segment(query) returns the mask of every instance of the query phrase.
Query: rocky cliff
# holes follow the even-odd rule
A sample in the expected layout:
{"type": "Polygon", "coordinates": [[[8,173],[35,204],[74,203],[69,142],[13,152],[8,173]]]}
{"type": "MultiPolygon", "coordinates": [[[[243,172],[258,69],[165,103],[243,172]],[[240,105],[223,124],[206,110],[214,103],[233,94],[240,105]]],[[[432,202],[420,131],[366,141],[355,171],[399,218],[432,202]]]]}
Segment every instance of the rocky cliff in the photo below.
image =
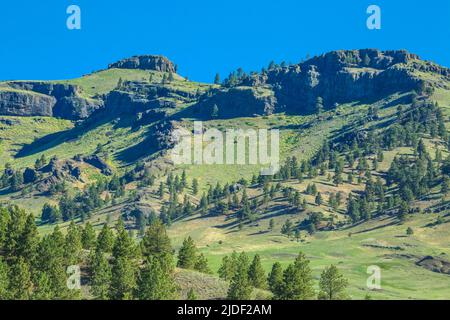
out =
{"type": "Polygon", "coordinates": [[[142,55],[138,56],[134,56],[130,58],[124,59],[117,62],[109,65],[109,68],[132,69],[150,70],[162,72],[171,72],[176,73],[176,68],[172,62],[164,56],[152,55],[142,55]]]}
{"type": "Polygon", "coordinates": [[[337,104],[359,101],[373,101],[397,92],[419,91],[429,84],[426,80],[416,75],[415,71],[429,72],[450,78],[450,70],[445,68],[423,61],[416,55],[403,51],[382,51],[371,49],[363,50],[335,51],[313,58],[301,63],[284,67],[275,67],[267,71],[246,75],[239,79],[237,86],[232,89],[221,89],[204,102],[200,102],[197,108],[202,110],[204,114],[210,113],[212,104],[217,104],[220,111],[220,116],[251,116],[255,114],[269,114],[273,112],[305,113],[313,111],[318,97],[322,97],[325,108],[330,108],[337,104]],[[251,93],[261,88],[270,93],[262,99],[251,93]]]}
{"type": "Polygon", "coordinates": [[[71,120],[78,120],[86,118],[95,110],[103,106],[101,101],[86,99],[80,96],[80,90],[77,86],[66,84],[58,84],[47,82],[9,82],[7,87],[0,91],[0,115],[30,116],[53,116],[71,120]]]}

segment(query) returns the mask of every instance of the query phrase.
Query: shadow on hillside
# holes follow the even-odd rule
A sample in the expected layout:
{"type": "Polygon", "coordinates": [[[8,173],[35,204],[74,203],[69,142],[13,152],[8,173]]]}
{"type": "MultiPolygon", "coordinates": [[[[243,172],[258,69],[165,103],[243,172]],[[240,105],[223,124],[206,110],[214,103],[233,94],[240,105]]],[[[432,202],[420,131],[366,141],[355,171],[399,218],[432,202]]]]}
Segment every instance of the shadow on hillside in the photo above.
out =
{"type": "Polygon", "coordinates": [[[73,140],[77,140],[88,132],[93,130],[111,121],[113,119],[110,117],[105,117],[105,113],[103,112],[92,116],[82,124],[71,129],[66,130],[49,134],[45,136],[35,140],[32,143],[24,145],[18,152],[15,156],[16,158],[20,158],[29,156],[55,147],[63,143],[69,142],[73,140]]]}

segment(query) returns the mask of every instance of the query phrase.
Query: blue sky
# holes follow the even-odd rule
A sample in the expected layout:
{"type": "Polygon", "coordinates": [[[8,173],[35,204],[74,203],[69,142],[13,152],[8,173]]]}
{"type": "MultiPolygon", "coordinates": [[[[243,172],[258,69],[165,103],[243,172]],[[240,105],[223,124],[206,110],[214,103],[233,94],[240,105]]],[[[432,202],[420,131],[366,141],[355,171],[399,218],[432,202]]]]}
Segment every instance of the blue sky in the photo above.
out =
{"type": "Polygon", "coordinates": [[[76,77],[105,67],[118,59],[137,54],[164,54],[179,65],[179,73],[193,80],[211,82],[217,71],[223,78],[231,71],[241,66],[246,71],[259,70],[271,61],[298,62],[308,54],[313,55],[337,49],[371,48],[390,49],[407,49],[425,58],[450,67],[450,1],[446,0],[340,0],[305,1],[299,0],[137,0],[44,0],[16,0],[0,2],[0,79],[64,79],[76,77]],[[382,11],[382,30],[369,31],[366,27],[366,8],[372,4],[379,5],[382,11]],[[66,26],[66,8],[72,4],[80,6],[82,13],[82,30],[68,30],[66,26]]]}

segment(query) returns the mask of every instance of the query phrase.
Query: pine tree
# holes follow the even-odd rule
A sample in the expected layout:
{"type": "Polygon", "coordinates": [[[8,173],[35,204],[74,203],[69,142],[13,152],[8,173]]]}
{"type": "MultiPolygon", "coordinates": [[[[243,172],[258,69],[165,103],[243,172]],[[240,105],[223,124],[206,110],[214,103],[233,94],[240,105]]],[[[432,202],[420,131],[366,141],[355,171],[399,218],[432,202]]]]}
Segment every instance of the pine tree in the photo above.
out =
{"type": "Polygon", "coordinates": [[[237,268],[237,264],[238,256],[237,252],[234,251],[230,257],[228,256],[223,257],[221,266],[220,267],[218,271],[219,277],[224,280],[226,281],[230,281],[233,277],[236,272],[237,268]]]}
{"type": "Polygon", "coordinates": [[[249,272],[248,274],[251,285],[252,285],[256,288],[265,289],[267,286],[266,280],[266,276],[263,268],[262,268],[260,256],[256,254],[249,268],[249,272]]]}
{"type": "Polygon", "coordinates": [[[322,197],[320,192],[318,192],[315,198],[315,204],[319,206],[323,203],[322,197]]]}
{"type": "Polygon", "coordinates": [[[101,231],[100,232],[97,237],[97,248],[103,252],[107,253],[111,252],[114,244],[114,238],[113,234],[111,230],[108,226],[108,224],[104,224],[101,231]]]}
{"type": "Polygon", "coordinates": [[[96,235],[94,230],[92,226],[89,222],[87,222],[83,230],[81,235],[82,247],[87,250],[92,249],[95,245],[96,239],[96,235]]]}
{"type": "Polygon", "coordinates": [[[35,274],[33,278],[34,288],[31,299],[36,300],[49,300],[53,299],[54,295],[52,289],[51,280],[49,276],[48,276],[46,272],[37,272],[37,274],[35,274]]]}
{"type": "Polygon", "coordinates": [[[79,227],[72,221],[69,226],[67,232],[66,239],[65,237],[64,256],[66,265],[74,265],[80,263],[80,257],[82,249],[81,234],[79,227]]]}
{"type": "Polygon", "coordinates": [[[199,190],[198,181],[195,177],[192,182],[192,189],[193,195],[197,195],[199,190]]]}
{"type": "Polygon", "coordinates": [[[171,271],[166,268],[166,265],[170,263],[170,261],[163,261],[159,258],[150,256],[146,260],[144,267],[141,271],[139,276],[137,289],[136,292],[136,296],[141,300],[170,300],[176,298],[176,286],[171,271]]]}
{"type": "Polygon", "coordinates": [[[252,291],[252,287],[250,281],[248,277],[249,263],[248,257],[243,251],[239,256],[237,263],[236,271],[231,281],[229,288],[227,298],[233,300],[249,300],[251,296],[252,291]]]}
{"type": "Polygon", "coordinates": [[[160,182],[159,188],[158,190],[158,194],[160,199],[163,199],[164,195],[164,186],[163,182],[160,182]]]}
{"type": "Polygon", "coordinates": [[[340,300],[349,299],[345,291],[346,287],[348,286],[348,282],[333,264],[322,272],[319,284],[320,291],[318,297],[319,299],[324,300],[340,300]]]}
{"type": "Polygon", "coordinates": [[[193,240],[190,236],[184,240],[182,246],[179,251],[178,256],[178,258],[177,267],[187,269],[193,269],[196,263],[197,257],[197,250],[194,242],[193,240]]]}
{"type": "Polygon", "coordinates": [[[45,272],[49,280],[52,299],[63,299],[67,297],[67,284],[66,286],[67,276],[64,260],[65,246],[65,239],[57,225],[52,234],[48,236],[44,236],[39,243],[37,251],[37,256],[34,268],[42,272],[45,272]]]}
{"type": "Polygon", "coordinates": [[[113,300],[132,300],[134,291],[136,287],[136,269],[135,265],[133,261],[123,256],[118,257],[120,258],[114,258],[112,266],[112,272],[111,281],[108,294],[108,297],[113,300]]]}
{"type": "Polygon", "coordinates": [[[30,268],[23,257],[19,257],[12,265],[10,270],[9,281],[9,292],[12,300],[29,300],[31,295],[32,290],[32,286],[30,268]]]}
{"type": "Polygon", "coordinates": [[[144,258],[155,257],[162,260],[164,262],[170,262],[166,267],[169,269],[173,269],[172,262],[173,257],[172,254],[173,251],[170,240],[167,234],[165,227],[159,219],[150,225],[145,234],[141,242],[141,251],[144,258]]]}
{"type": "Polygon", "coordinates": [[[283,272],[281,264],[277,262],[273,264],[272,269],[268,276],[268,280],[267,280],[269,287],[270,291],[274,294],[275,297],[280,296],[283,284],[283,272]]]}
{"type": "Polygon", "coordinates": [[[208,261],[202,252],[197,258],[194,267],[194,269],[199,272],[207,274],[210,274],[211,272],[208,265],[208,261]]]}
{"type": "Polygon", "coordinates": [[[137,264],[135,260],[136,254],[136,250],[133,239],[129,235],[125,228],[123,221],[119,220],[116,226],[117,231],[117,235],[112,252],[112,276],[109,291],[109,298],[115,300],[129,300],[133,298],[133,293],[136,286],[136,282],[137,264]]]}
{"type": "Polygon", "coordinates": [[[219,85],[220,83],[220,74],[218,73],[216,73],[214,80],[214,84],[219,85]]]}
{"type": "Polygon", "coordinates": [[[312,299],[315,295],[313,287],[313,283],[312,272],[309,266],[309,261],[303,253],[300,253],[293,264],[290,264],[287,268],[283,273],[283,282],[282,291],[280,289],[281,295],[277,297],[283,300],[307,300],[312,299]]]}
{"type": "Polygon", "coordinates": [[[112,274],[111,268],[107,260],[102,251],[98,249],[91,255],[90,259],[91,281],[91,292],[97,299],[104,300],[108,298],[109,289],[111,284],[111,278],[112,274]]]}

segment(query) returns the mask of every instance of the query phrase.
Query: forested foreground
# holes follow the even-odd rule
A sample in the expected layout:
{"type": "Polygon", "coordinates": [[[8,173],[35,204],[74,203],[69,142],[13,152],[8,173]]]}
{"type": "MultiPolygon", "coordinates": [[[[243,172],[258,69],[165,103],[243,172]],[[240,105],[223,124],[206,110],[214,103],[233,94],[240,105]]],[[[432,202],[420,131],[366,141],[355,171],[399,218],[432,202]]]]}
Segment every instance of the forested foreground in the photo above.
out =
{"type": "MultiPolygon", "coordinates": [[[[83,228],[72,222],[64,235],[57,225],[51,234],[39,237],[33,216],[14,206],[0,209],[0,300],[92,299],[111,300],[130,300],[197,299],[195,289],[188,290],[187,297],[183,297],[174,276],[176,268],[191,269],[203,273],[212,273],[203,254],[199,254],[194,242],[190,237],[186,239],[176,256],[164,226],[158,218],[147,229],[142,240],[138,243],[132,238],[120,219],[113,229],[106,224],[97,235],[91,224],[87,223],[83,228]]],[[[251,299],[253,290],[258,289],[266,294],[257,297],[292,300],[313,299],[345,299],[349,297],[346,293],[347,281],[335,266],[331,266],[323,271],[316,291],[308,260],[302,252],[285,270],[278,262],[274,264],[270,273],[266,275],[262,267],[259,255],[255,255],[252,260],[245,252],[239,254],[235,252],[230,256],[225,256],[218,272],[222,279],[229,282],[228,299],[251,299]]]]}

